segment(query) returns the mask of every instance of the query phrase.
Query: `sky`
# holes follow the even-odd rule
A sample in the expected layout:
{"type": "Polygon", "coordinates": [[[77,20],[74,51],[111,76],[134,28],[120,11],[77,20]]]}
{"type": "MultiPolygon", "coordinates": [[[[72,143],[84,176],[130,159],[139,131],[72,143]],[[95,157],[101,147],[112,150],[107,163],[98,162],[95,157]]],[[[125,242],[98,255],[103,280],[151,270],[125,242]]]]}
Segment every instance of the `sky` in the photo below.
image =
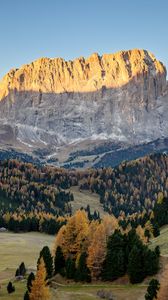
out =
{"type": "Polygon", "coordinates": [[[104,53],[113,53],[122,50],[137,48],[149,50],[168,67],[168,0],[0,0],[0,78],[12,68],[17,68],[32,61],[41,57],[62,57],[69,60],[82,56],[89,57],[92,53],[97,52],[101,55],[104,53]]]}

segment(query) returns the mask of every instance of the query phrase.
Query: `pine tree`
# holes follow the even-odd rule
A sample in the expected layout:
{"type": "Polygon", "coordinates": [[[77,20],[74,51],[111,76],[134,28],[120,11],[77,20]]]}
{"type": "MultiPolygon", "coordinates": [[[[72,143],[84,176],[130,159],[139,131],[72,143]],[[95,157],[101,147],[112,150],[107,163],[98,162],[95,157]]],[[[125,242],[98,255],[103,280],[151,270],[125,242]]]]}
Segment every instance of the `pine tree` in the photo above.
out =
{"type": "Polygon", "coordinates": [[[13,293],[15,291],[15,287],[13,286],[11,281],[10,281],[7,286],[7,290],[9,294],[13,293]]]}
{"type": "Polygon", "coordinates": [[[149,283],[149,285],[147,289],[147,293],[145,294],[145,298],[146,300],[150,300],[157,299],[157,294],[159,290],[159,285],[160,287],[159,281],[155,279],[152,279],[149,283]]]}
{"type": "Polygon", "coordinates": [[[18,275],[25,276],[26,272],[26,268],[24,262],[22,262],[19,267],[19,272],[20,274],[18,275]]]}
{"type": "Polygon", "coordinates": [[[30,300],[48,300],[50,299],[50,295],[49,286],[47,285],[46,274],[47,276],[46,271],[45,264],[43,258],[41,258],[39,262],[37,272],[35,278],[36,279],[32,282],[32,286],[31,291],[29,295],[30,300]]]}
{"type": "Polygon", "coordinates": [[[35,280],[35,276],[33,272],[31,272],[28,277],[27,282],[27,287],[29,293],[31,290],[33,280],[35,280]]]}
{"type": "Polygon", "coordinates": [[[153,233],[154,237],[156,237],[160,235],[160,231],[159,227],[157,223],[156,222],[153,226],[153,233]]]}
{"type": "Polygon", "coordinates": [[[157,273],[159,268],[159,260],[160,252],[157,251],[159,251],[157,247],[157,249],[154,250],[156,251],[152,251],[149,249],[144,247],[144,268],[145,276],[150,276],[157,273]]]}
{"type": "Polygon", "coordinates": [[[65,262],[64,256],[62,250],[60,246],[58,246],[56,250],[56,252],[54,262],[55,270],[55,274],[60,273],[62,275],[64,274],[65,262]]]}
{"type": "Polygon", "coordinates": [[[27,290],[24,295],[24,300],[30,300],[29,296],[29,292],[27,290]]]}
{"type": "Polygon", "coordinates": [[[48,279],[52,277],[53,273],[53,258],[52,258],[50,250],[48,246],[47,246],[43,247],[43,248],[40,253],[40,256],[38,262],[39,263],[41,257],[43,258],[46,268],[47,277],[46,278],[48,279]]]}
{"type": "Polygon", "coordinates": [[[89,268],[87,266],[86,262],[87,256],[86,252],[85,252],[81,254],[79,259],[78,266],[76,271],[75,278],[76,281],[91,282],[91,276],[89,268]]]}
{"type": "Polygon", "coordinates": [[[18,267],[16,270],[15,277],[16,277],[20,276],[20,272],[18,267]]]}
{"type": "Polygon", "coordinates": [[[132,283],[140,283],[145,278],[143,262],[143,252],[141,247],[139,247],[135,244],[132,249],[129,255],[128,260],[128,272],[131,284],[132,283]]]}
{"type": "Polygon", "coordinates": [[[66,277],[69,279],[74,279],[76,271],[75,265],[75,261],[73,259],[69,258],[68,258],[65,265],[66,269],[66,277]]]}
{"type": "Polygon", "coordinates": [[[105,260],[103,265],[102,278],[106,280],[114,280],[124,275],[126,271],[126,267],[125,250],[125,245],[124,236],[120,233],[121,232],[116,230],[113,235],[109,238],[107,245],[107,252],[105,260]]]}

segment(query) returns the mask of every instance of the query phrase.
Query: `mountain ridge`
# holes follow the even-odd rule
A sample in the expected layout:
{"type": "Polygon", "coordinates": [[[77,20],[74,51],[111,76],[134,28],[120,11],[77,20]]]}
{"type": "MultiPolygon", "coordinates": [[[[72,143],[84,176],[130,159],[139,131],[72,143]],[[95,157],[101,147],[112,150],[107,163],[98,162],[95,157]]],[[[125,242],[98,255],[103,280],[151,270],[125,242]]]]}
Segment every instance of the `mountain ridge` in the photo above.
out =
{"type": "Polygon", "coordinates": [[[168,91],[166,78],[167,72],[165,66],[156,59],[154,55],[145,50],[133,49],[135,50],[121,51],[114,54],[105,54],[101,56],[95,53],[88,58],[81,57],[71,61],[66,61],[60,58],[50,59],[44,57],[18,69],[12,70],[4,76],[0,83],[0,129],[1,147],[10,148],[31,154],[38,150],[50,149],[49,155],[55,157],[56,161],[62,161],[67,159],[70,152],[97,145],[107,140],[117,143],[125,143],[125,147],[141,144],[167,137],[168,127],[167,115],[168,105],[168,91]],[[67,152],[67,156],[64,160],[60,156],[62,152],[67,152]]]}
{"type": "Polygon", "coordinates": [[[156,72],[156,74],[167,74],[165,66],[159,61],[155,57],[151,52],[145,50],[133,49],[134,50],[120,51],[113,54],[103,54],[101,57],[98,53],[94,53],[87,58],[81,57],[67,61],[62,58],[41,58],[36,60],[29,64],[22,65],[19,69],[11,69],[2,79],[0,83],[0,100],[7,96],[1,92],[7,82],[8,84],[7,88],[10,90],[15,90],[19,91],[30,90],[39,92],[39,88],[41,88],[41,92],[53,92],[57,93],[70,92],[90,92],[95,91],[103,86],[107,88],[112,88],[119,87],[129,82],[131,78],[140,74],[143,73],[149,72],[149,65],[152,66],[151,72],[156,72]],[[91,83],[91,86],[88,86],[88,82],[91,78],[95,81],[91,83]],[[75,80],[79,81],[75,85],[75,80]],[[80,84],[80,80],[82,80],[82,84],[80,84]]]}

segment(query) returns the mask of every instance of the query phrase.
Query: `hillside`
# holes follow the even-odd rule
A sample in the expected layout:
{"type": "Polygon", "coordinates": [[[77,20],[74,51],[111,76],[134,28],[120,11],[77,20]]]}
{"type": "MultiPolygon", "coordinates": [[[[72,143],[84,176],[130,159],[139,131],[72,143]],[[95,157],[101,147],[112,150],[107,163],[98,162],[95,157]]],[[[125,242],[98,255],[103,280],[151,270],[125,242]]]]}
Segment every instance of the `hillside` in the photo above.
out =
{"type": "Polygon", "coordinates": [[[162,227],[160,231],[160,235],[157,237],[151,240],[151,243],[150,248],[153,249],[157,246],[159,246],[161,251],[161,254],[164,256],[168,257],[168,226],[166,225],[162,227]]]}
{"type": "Polygon", "coordinates": [[[79,186],[74,186],[70,188],[71,193],[73,194],[74,200],[71,202],[70,202],[73,214],[76,210],[81,209],[81,207],[85,208],[89,205],[91,213],[93,214],[95,210],[99,212],[101,217],[105,214],[105,212],[103,208],[103,205],[100,203],[99,196],[98,194],[90,192],[91,191],[81,190],[80,191],[79,186]]]}
{"type": "Polygon", "coordinates": [[[157,154],[148,156],[129,162],[124,162],[115,168],[89,169],[79,171],[62,169],[56,167],[36,165],[20,162],[16,160],[0,161],[0,226],[5,226],[15,231],[42,231],[53,234],[66,222],[66,216],[81,208],[86,209],[89,214],[91,219],[101,217],[107,212],[116,216],[117,218],[123,216],[134,216],[133,219],[140,218],[148,218],[155,206],[158,200],[167,197],[168,181],[168,156],[165,154],[157,154]],[[62,216],[61,220],[58,216],[62,216]]]}
{"type": "Polygon", "coordinates": [[[80,185],[81,190],[90,190],[100,195],[100,201],[103,205],[105,210],[117,216],[123,213],[128,214],[147,212],[152,210],[160,194],[166,197],[167,196],[168,182],[168,156],[165,154],[157,154],[148,156],[129,162],[123,162],[118,167],[112,168],[94,169],[87,175],[85,177],[80,185]]]}

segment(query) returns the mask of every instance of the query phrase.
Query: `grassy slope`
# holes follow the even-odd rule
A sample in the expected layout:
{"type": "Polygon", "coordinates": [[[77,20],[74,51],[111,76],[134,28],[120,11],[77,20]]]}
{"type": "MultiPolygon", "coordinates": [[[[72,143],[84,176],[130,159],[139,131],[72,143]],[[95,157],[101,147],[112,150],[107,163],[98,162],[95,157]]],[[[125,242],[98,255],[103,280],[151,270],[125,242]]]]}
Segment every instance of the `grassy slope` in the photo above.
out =
{"type": "Polygon", "coordinates": [[[163,226],[160,232],[160,236],[159,236],[155,238],[151,241],[150,248],[153,249],[157,246],[160,246],[161,254],[161,255],[168,256],[168,225],[164,226],[163,226]]]}
{"type": "Polygon", "coordinates": [[[47,245],[52,248],[52,244],[54,240],[54,237],[49,235],[38,233],[21,233],[19,234],[7,232],[8,233],[0,233],[0,278],[1,282],[6,277],[5,275],[7,272],[7,278],[14,276],[13,269],[14,271],[23,260],[25,264],[29,269],[35,269],[39,253],[43,246],[47,245]]]}
{"type": "Polygon", "coordinates": [[[23,295],[25,291],[26,281],[20,282],[14,282],[15,287],[17,291],[9,296],[6,289],[7,284],[11,279],[13,282],[16,269],[21,262],[24,261],[27,268],[32,269],[36,269],[36,264],[38,257],[40,251],[44,245],[48,245],[52,250],[52,244],[54,240],[54,237],[49,235],[38,233],[29,233],[19,234],[7,232],[8,233],[0,233],[0,283],[1,287],[0,292],[0,299],[5,300],[23,300],[23,295]]]}
{"type": "Polygon", "coordinates": [[[53,300],[56,299],[61,300],[94,300],[99,299],[96,294],[97,294],[97,291],[102,289],[104,290],[111,291],[113,296],[116,297],[113,299],[122,300],[144,300],[144,295],[146,291],[147,287],[146,285],[114,285],[100,284],[102,285],[97,285],[93,286],[93,285],[88,286],[84,285],[85,286],[79,285],[73,285],[65,287],[60,287],[55,291],[53,293],[55,297],[55,298],[53,296],[53,300]]]}
{"type": "Polygon", "coordinates": [[[77,186],[73,186],[75,187],[71,187],[70,191],[71,190],[74,196],[74,201],[71,202],[71,204],[73,212],[81,208],[82,207],[86,208],[89,203],[90,207],[92,214],[95,210],[99,211],[101,216],[103,216],[105,213],[101,204],[99,200],[99,195],[92,193],[88,191],[79,191],[79,187],[77,186]]]}

